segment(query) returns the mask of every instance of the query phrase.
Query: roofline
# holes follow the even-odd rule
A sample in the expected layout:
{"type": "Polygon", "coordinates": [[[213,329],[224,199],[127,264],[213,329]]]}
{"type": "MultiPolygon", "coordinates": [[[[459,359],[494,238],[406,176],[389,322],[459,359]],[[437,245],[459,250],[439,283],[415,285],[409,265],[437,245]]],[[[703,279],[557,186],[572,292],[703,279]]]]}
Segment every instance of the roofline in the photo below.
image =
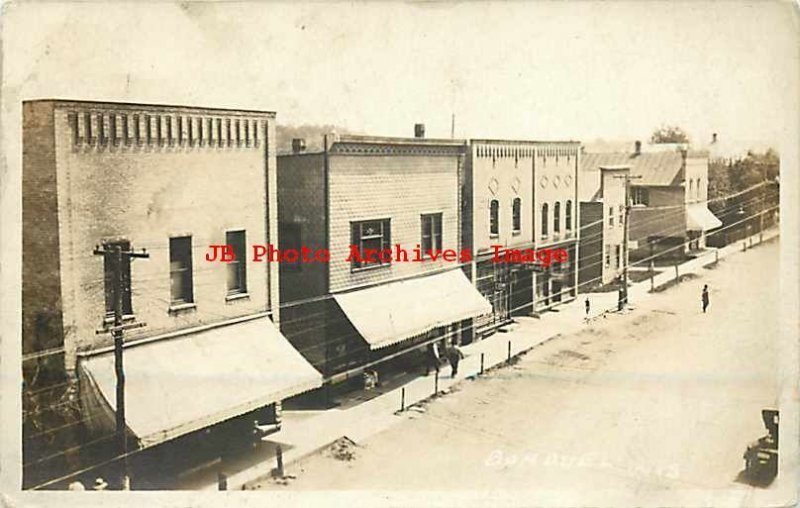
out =
{"type": "Polygon", "coordinates": [[[122,107],[163,109],[205,111],[216,111],[228,113],[239,113],[265,115],[275,119],[276,112],[274,111],[232,108],[227,108],[185,105],[145,103],[110,101],[52,98],[40,98],[38,99],[27,99],[22,101],[23,104],[30,103],[53,103],[57,105],[74,105],[104,107],[122,107]]]}
{"type": "Polygon", "coordinates": [[[574,140],[524,140],[502,139],[470,139],[469,143],[498,143],[530,145],[557,144],[576,144],[580,145],[582,141],[574,140]]]}
{"type": "Polygon", "coordinates": [[[462,139],[426,138],[406,137],[374,136],[362,135],[340,135],[333,140],[333,144],[340,143],[384,144],[407,145],[437,145],[444,146],[461,147],[466,144],[466,140],[462,139]]]}

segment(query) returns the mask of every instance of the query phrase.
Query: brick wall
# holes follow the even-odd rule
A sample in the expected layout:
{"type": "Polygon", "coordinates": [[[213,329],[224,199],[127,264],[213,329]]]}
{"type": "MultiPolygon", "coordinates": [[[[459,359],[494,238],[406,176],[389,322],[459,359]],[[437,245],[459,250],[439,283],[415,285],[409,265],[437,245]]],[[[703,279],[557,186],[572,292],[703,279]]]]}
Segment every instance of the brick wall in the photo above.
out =
{"type": "Polygon", "coordinates": [[[479,255],[491,251],[491,245],[503,245],[510,248],[531,246],[534,242],[532,217],[533,213],[533,161],[535,150],[533,145],[497,142],[493,143],[473,142],[471,149],[471,158],[473,205],[474,215],[472,221],[474,245],[474,252],[479,255]],[[490,204],[493,199],[499,201],[499,214],[498,233],[496,237],[490,235],[490,204]],[[513,201],[519,197],[521,205],[521,229],[516,234],[513,230],[513,201]]]}
{"type": "Polygon", "coordinates": [[[602,282],[603,262],[604,204],[600,202],[581,202],[580,206],[581,212],[581,231],[579,267],[579,290],[586,293],[591,287],[602,282]]]}
{"type": "Polygon", "coordinates": [[[346,261],[351,243],[350,221],[387,218],[391,220],[391,245],[398,244],[410,251],[421,242],[421,213],[442,213],[443,232],[442,247],[458,250],[458,214],[459,210],[458,191],[458,176],[459,156],[435,155],[354,155],[332,154],[330,158],[329,190],[330,196],[330,291],[335,292],[361,285],[381,282],[456,265],[439,260],[435,261],[393,263],[388,266],[352,273],[350,263],[346,261]]]}
{"type": "MultiPolygon", "coordinates": [[[[60,231],[59,244],[53,246],[60,254],[63,307],[64,338],[67,368],[74,366],[75,352],[111,345],[110,335],[94,333],[102,326],[105,309],[103,258],[92,254],[93,247],[106,239],[127,238],[135,249],[147,248],[151,258],[132,261],[132,303],[135,317],[148,325],[125,333],[128,341],[263,311],[269,306],[269,271],[278,269],[266,263],[247,262],[248,298],[226,301],[226,264],[204,261],[209,244],[225,243],[226,230],[246,229],[248,249],[254,243],[267,243],[267,222],[277,224],[277,208],[268,215],[266,167],[274,168],[274,152],[268,141],[274,138],[274,121],[270,114],[87,103],[56,102],[54,115],[55,153],[60,231]],[[169,237],[191,234],[195,309],[170,313],[169,237]],[[221,121],[222,130],[212,129],[213,120],[221,121]]],[[[276,182],[269,186],[270,202],[275,203],[276,182]]],[[[39,261],[44,270],[53,264],[39,261]]],[[[274,293],[278,288],[276,279],[271,287],[274,293]]]]}
{"type": "Polygon", "coordinates": [[[53,105],[49,103],[23,103],[22,227],[23,231],[22,276],[22,320],[23,354],[64,346],[63,340],[58,219],[58,198],[56,192],[55,149],[53,118],[53,105]]]}

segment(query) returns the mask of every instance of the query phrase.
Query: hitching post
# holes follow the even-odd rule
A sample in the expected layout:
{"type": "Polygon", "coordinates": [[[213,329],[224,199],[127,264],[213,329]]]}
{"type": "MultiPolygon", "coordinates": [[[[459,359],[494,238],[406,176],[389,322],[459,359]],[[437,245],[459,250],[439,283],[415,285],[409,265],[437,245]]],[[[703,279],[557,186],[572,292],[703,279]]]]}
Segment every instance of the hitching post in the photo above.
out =
{"type": "Polygon", "coordinates": [[[400,410],[401,412],[404,411],[405,407],[405,388],[404,386],[401,390],[401,406],[400,410]]]}
{"type": "Polygon", "coordinates": [[[284,469],[282,449],[281,445],[277,445],[276,450],[276,460],[277,462],[276,473],[278,477],[283,478],[284,476],[284,469]]]}
{"type": "Polygon", "coordinates": [[[484,373],[484,353],[481,353],[480,360],[480,374],[483,375],[484,373]]]}
{"type": "Polygon", "coordinates": [[[507,344],[507,362],[509,362],[510,364],[511,356],[511,341],[509,340],[507,344]]]}
{"type": "Polygon", "coordinates": [[[435,374],[435,378],[434,395],[439,393],[438,392],[439,372],[438,369],[435,374]]]}

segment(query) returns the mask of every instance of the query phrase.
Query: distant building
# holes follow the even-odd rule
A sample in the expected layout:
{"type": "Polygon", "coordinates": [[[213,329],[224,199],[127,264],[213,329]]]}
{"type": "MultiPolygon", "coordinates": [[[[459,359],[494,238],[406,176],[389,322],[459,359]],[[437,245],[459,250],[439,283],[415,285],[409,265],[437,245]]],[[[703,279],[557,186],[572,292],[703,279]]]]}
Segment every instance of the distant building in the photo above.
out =
{"type": "MultiPolygon", "coordinates": [[[[126,424],[139,446],[151,446],[247,413],[267,409],[272,413],[283,398],[320,386],[321,377],[277,330],[279,296],[277,264],[253,263],[247,245],[277,242],[277,194],[274,146],[275,114],[270,112],[80,101],[40,100],[23,102],[22,259],[23,366],[28,404],[39,407],[59,406],[48,399],[79,387],[81,419],[96,433],[113,434],[116,398],[115,363],[110,329],[114,321],[116,274],[120,273],[122,322],[133,327],[125,330],[126,424]],[[237,259],[233,263],[209,262],[204,259],[212,244],[232,244],[237,259]],[[147,251],[149,259],[124,259],[118,273],[113,257],[94,254],[96,249],[147,251]]],[[[25,441],[32,451],[37,446],[34,438],[25,441]]]]}
{"type": "Polygon", "coordinates": [[[464,240],[475,255],[470,275],[477,288],[492,303],[493,311],[490,316],[476,321],[476,329],[488,331],[507,322],[515,315],[527,315],[544,310],[575,297],[577,278],[576,244],[578,235],[577,177],[580,151],[578,142],[554,142],[495,140],[471,140],[467,160],[464,212],[464,240]],[[492,262],[496,245],[502,250],[519,249],[564,248],[570,256],[566,263],[556,263],[543,270],[537,269],[534,264],[502,263],[492,262]]]}
{"type": "Polygon", "coordinates": [[[294,153],[278,156],[278,185],[281,250],[307,248],[314,251],[324,249],[330,253],[329,263],[281,263],[282,330],[299,351],[332,382],[352,378],[370,364],[382,370],[384,358],[396,358],[399,363],[422,352],[429,343],[466,343],[472,339],[471,318],[491,312],[490,304],[473,288],[457,260],[433,259],[426,254],[421,262],[413,261],[413,249],[460,251],[462,212],[460,205],[465,146],[464,141],[425,139],[419,127],[415,138],[345,136],[328,138],[322,151],[304,152],[305,141],[295,140],[294,153]],[[403,249],[412,254],[409,260],[374,261],[348,260],[353,246],[361,253],[368,249],[403,249]]]}
{"type": "Polygon", "coordinates": [[[592,186],[581,186],[580,219],[580,230],[579,287],[581,292],[587,292],[598,286],[607,285],[618,279],[622,274],[628,262],[625,255],[624,238],[626,195],[625,179],[630,173],[629,166],[600,166],[600,188],[596,189],[592,186]]]}
{"type": "Polygon", "coordinates": [[[631,259],[642,259],[657,256],[681,256],[694,250],[705,248],[706,235],[721,226],[721,222],[707,209],[708,175],[708,152],[689,150],[681,146],[660,147],[645,152],[637,142],[632,152],[600,153],[587,153],[583,155],[581,166],[581,185],[586,192],[600,187],[600,166],[629,166],[631,176],[636,178],[630,186],[632,207],[630,218],[629,253],[631,259]]]}

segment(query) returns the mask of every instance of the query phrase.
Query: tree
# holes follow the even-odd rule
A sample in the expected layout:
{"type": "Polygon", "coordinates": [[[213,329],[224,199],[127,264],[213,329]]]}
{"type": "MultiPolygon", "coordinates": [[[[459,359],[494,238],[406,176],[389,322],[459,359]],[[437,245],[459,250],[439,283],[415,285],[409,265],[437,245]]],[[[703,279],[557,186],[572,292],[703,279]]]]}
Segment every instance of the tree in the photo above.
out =
{"type": "Polygon", "coordinates": [[[677,126],[662,126],[655,130],[651,136],[650,142],[654,144],[677,143],[690,143],[690,139],[688,135],[684,130],[677,126]]]}

